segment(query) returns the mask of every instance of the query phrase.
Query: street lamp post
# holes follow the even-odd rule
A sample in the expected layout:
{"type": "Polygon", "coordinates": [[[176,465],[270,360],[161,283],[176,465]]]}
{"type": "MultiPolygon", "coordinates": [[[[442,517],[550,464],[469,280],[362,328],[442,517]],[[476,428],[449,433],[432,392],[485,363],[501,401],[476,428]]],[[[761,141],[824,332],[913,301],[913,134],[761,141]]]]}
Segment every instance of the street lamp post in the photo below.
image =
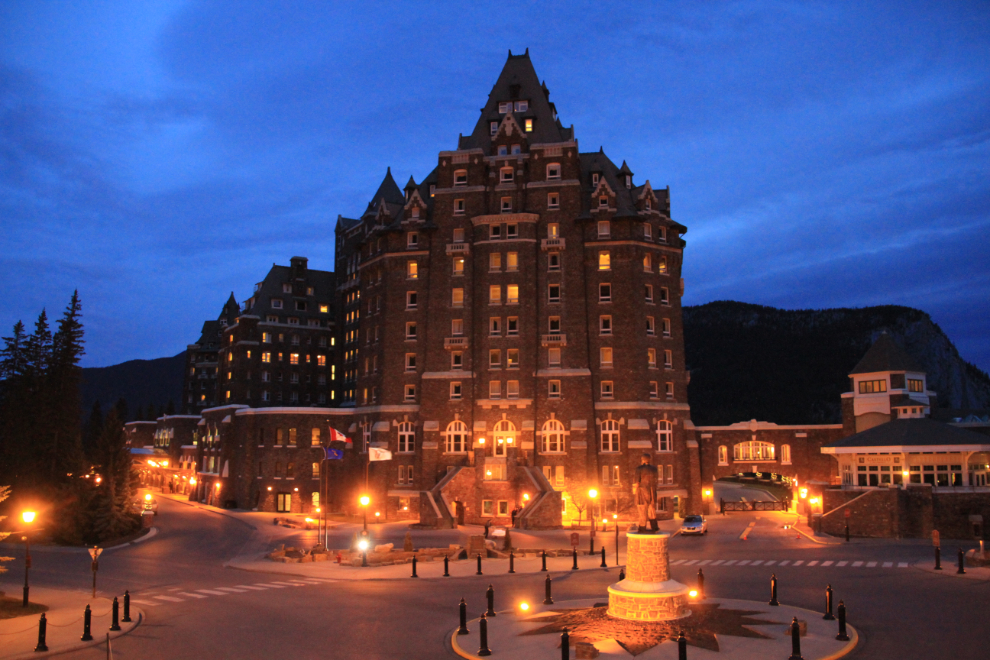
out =
{"type": "MultiPolygon", "coordinates": [[[[23,600],[22,607],[28,607],[29,599],[29,570],[31,566],[31,561],[29,537],[26,531],[23,538],[26,544],[25,565],[25,580],[23,590],[23,600]]],[[[22,519],[25,524],[30,524],[35,520],[36,512],[32,511],[24,511],[22,514],[22,519]]]]}
{"type": "Polygon", "coordinates": [[[94,547],[88,551],[92,559],[91,569],[93,574],[92,597],[96,598],[96,580],[98,568],[98,559],[103,550],[95,545],[94,547]]]}
{"type": "Polygon", "coordinates": [[[366,495],[362,495],[359,500],[363,510],[363,535],[367,536],[368,532],[367,521],[367,508],[370,502],[370,498],[366,495]]]}
{"type": "Polygon", "coordinates": [[[588,492],[588,496],[591,501],[589,516],[591,519],[592,527],[591,531],[593,537],[596,527],[595,515],[597,515],[597,510],[595,506],[598,493],[597,489],[591,488],[588,492]]]}

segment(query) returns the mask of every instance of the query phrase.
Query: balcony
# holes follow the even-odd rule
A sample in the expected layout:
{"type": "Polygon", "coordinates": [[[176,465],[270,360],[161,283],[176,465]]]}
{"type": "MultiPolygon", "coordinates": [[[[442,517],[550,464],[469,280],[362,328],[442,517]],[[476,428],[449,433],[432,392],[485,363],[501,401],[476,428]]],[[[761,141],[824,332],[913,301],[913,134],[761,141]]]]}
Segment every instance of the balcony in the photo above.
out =
{"type": "Polygon", "coordinates": [[[548,334],[541,335],[541,345],[545,347],[550,346],[562,347],[566,345],[566,334],[560,333],[554,333],[548,334]]]}
{"type": "Polygon", "coordinates": [[[444,343],[445,349],[466,349],[468,346],[468,337],[464,336],[458,336],[456,337],[451,337],[445,338],[444,343]]]}
{"type": "Polygon", "coordinates": [[[565,250],[565,239],[557,237],[559,238],[546,238],[541,240],[541,247],[543,251],[552,250],[565,250]]]}
{"type": "Polygon", "coordinates": [[[446,255],[468,255],[470,250],[469,251],[470,244],[466,243],[448,243],[446,246],[446,255]]]}

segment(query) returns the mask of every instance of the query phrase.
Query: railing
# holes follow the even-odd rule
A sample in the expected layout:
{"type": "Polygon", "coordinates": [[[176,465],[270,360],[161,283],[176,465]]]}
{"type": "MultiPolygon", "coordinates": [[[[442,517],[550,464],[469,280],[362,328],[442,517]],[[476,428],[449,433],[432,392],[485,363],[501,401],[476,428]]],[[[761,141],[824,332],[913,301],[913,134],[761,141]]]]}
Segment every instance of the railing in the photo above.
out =
{"type": "Polygon", "coordinates": [[[541,246],[542,250],[561,250],[565,249],[565,239],[561,238],[546,238],[541,240],[541,246]]]}
{"type": "Polygon", "coordinates": [[[470,249],[470,244],[466,243],[447,243],[446,246],[446,254],[450,255],[457,254],[469,254],[470,249]]]}
{"type": "Polygon", "coordinates": [[[789,501],[730,501],[720,500],[720,512],[724,513],[728,511],[789,511],[789,501]]]}
{"type": "Polygon", "coordinates": [[[445,338],[444,343],[445,349],[458,349],[467,348],[468,344],[468,337],[464,336],[459,337],[451,337],[445,338]]]}
{"type": "Polygon", "coordinates": [[[560,333],[553,333],[541,335],[541,346],[566,346],[566,334],[560,333]]]}

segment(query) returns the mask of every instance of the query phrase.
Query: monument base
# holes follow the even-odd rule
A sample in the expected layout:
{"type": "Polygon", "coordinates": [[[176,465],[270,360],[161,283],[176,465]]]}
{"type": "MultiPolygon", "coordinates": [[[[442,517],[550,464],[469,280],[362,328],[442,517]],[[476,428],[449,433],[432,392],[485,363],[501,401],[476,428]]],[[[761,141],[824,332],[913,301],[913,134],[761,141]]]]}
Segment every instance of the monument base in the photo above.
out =
{"type": "Polygon", "coordinates": [[[680,619],[692,615],[688,605],[690,588],[674,580],[657,583],[648,583],[623,580],[608,587],[609,597],[608,615],[614,617],[629,620],[654,622],[680,619]]]}

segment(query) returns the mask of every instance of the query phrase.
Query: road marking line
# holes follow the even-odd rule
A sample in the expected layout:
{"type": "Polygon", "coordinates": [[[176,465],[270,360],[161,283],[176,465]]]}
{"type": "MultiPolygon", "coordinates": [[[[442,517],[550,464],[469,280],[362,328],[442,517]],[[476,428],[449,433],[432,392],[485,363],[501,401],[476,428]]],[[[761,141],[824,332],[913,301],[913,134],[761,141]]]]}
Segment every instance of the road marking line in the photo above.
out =
{"type": "Polygon", "coordinates": [[[909,564],[905,562],[898,562],[898,567],[901,568],[905,568],[909,566],[909,564]]]}
{"type": "Polygon", "coordinates": [[[205,593],[211,595],[222,596],[229,595],[225,592],[205,589],[201,589],[199,590],[195,590],[199,593],[205,593]]]}
{"type": "Polygon", "coordinates": [[[876,567],[878,562],[876,561],[871,561],[866,564],[867,567],[871,568],[876,567]]]}
{"type": "Polygon", "coordinates": [[[251,590],[265,590],[268,588],[266,587],[259,586],[245,585],[237,585],[238,588],[241,588],[251,590]]]}
{"type": "Polygon", "coordinates": [[[270,588],[286,588],[286,585],[277,584],[273,583],[257,583],[257,586],[264,586],[270,588]]]}
{"type": "Polygon", "coordinates": [[[823,561],[821,564],[822,567],[832,566],[835,562],[833,560],[829,560],[827,561],[823,561]]]}
{"type": "Polygon", "coordinates": [[[687,561],[688,560],[682,559],[671,562],[670,561],[670,565],[678,565],[683,563],[687,561]]]}
{"type": "Polygon", "coordinates": [[[779,566],[785,566],[790,563],[790,560],[784,560],[779,562],[779,566]]]}
{"type": "Polygon", "coordinates": [[[227,592],[238,593],[244,593],[245,591],[246,590],[228,587],[217,587],[218,590],[227,592]]]}
{"type": "Polygon", "coordinates": [[[170,588],[169,591],[172,592],[178,591],[182,588],[170,588]]]}
{"type": "Polygon", "coordinates": [[[761,560],[755,560],[749,565],[753,566],[757,566],[763,563],[763,561],[761,560]]]}
{"type": "Polygon", "coordinates": [[[893,563],[891,562],[883,562],[882,568],[889,568],[893,566],[893,563]]]}
{"type": "Polygon", "coordinates": [[[696,563],[700,560],[695,559],[693,560],[688,561],[683,565],[691,565],[696,563]]]}
{"type": "Polygon", "coordinates": [[[172,596],[155,596],[156,599],[171,602],[184,602],[183,599],[171,597],[172,596]]]}
{"type": "Polygon", "coordinates": [[[303,582],[311,584],[323,584],[323,581],[319,580],[311,579],[302,579],[301,582],[303,582]]]}
{"type": "Polygon", "coordinates": [[[296,586],[309,586],[309,583],[308,583],[304,581],[287,581],[288,583],[293,585],[296,586]]]}
{"type": "Polygon", "coordinates": [[[804,563],[804,560],[797,560],[791,565],[796,566],[798,566],[804,563]]]}
{"type": "Polygon", "coordinates": [[[723,560],[721,559],[713,562],[712,565],[713,566],[719,565],[724,563],[727,560],[723,560]]]}
{"type": "Polygon", "coordinates": [[[764,566],[768,566],[772,565],[776,563],[776,560],[770,560],[765,562],[764,561],[764,566]]]}
{"type": "Polygon", "coordinates": [[[864,562],[862,561],[856,561],[852,563],[852,567],[858,567],[863,566],[864,562]]]}
{"type": "Polygon", "coordinates": [[[181,595],[194,598],[201,599],[207,598],[207,596],[202,595],[194,593],[186,592],[178,592],[178,595],[181,595]]]}
{"type": "Polygon", "coordinates": [[[708,559],[707,559],[699,562],[698,565],[699,567],[710,563],[714,560],[708,559]]]}
{"type": "Polygon", "coordinates": [[[843,567],[847,565],[848,565],[849,562],[847,561],[840,561],[835,565],[838,567],[843,567]]]}
{"type": "Polygon", "coordinates": [[[725,562],[725,566],[729,566],[734,564],[739,560],[729,560],[725,562]]]}
{"type": "Polygon", "coordinates": [[[159,603],[149,601],[133,599],[130,602],[142,605],[151,606],[157,606],[161,604],[159,603]]]}
{"type": "Polygon", "coordinates": [[[296,587],[301,586],[300,584],[291,582],[283,581],[279,581],[275,582],[269,583],[275,585],[292,586],[296,587]]]}
{"type": "Polygon", "coordinates": [[[750,563],[750,560],[740,560],[742,561],[738,561],[737,566],[742,566],[746,565],[750,563]]]}
{"type": "MultiPolygon", "coordinates": [[[[818,560],[815,560],[807,562],[806,566],[811,567],[812,567],[818,564],[818,560]]],[[[798,565],[796,564],[801,562],[797,562],[796,561],[795,565],[798,565]]]]}

